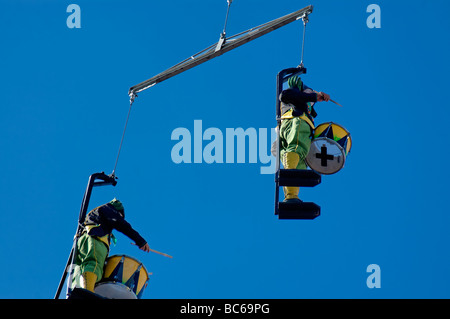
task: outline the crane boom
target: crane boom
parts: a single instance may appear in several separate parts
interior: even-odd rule
[[[309,6],[274,20],[227,38],[222,35],[218,42],[214,44],[168,69],[147,80],[140,83],[130,88],[128,93],[133,100],[137,93],[141,92],[161,82],[223,54],[264,35],[267,34],[292,22],[311,14],[314,6],[310,5]]]

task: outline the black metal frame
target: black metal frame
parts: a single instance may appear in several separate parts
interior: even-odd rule
[[[280,186],[294,186],[313,187],[321,183],[321,175],[312,170],[280,169],[280,134],[278,130],[277,139],[277,145],[275,181],[275,215],[278,215],[279,219],[313,219],[320,215],[320,207],[314,203],[310,202],[296,203],[288,203],[280,202],[279,199]],[[306,74],[306,68],[300,66],[295,68],[289,68],[282,70],[277,74],[276,88],[276,117],[278,128],[279,130],[281,127],[281,103],[279,98],[281,93],[283,90],[283,83],[290,77],[297,74],[299,75]]]
[[[278,130],[277,139],[277,148],[276,165],[275,182],[276,186],[275,191],[275,215],[279,215],[279,189],[280,185],[279,181],[280,177],[280,145],[279,130],[281,127],[281,108],[280,95],[283,90],[283,85],[286,79],[295,74],[306,74],[307,70],[303,67],[297,67],[295,68],[289,68],[281,70],[277,75],[276,84],[276,118]]]
[[[89,178],[87,187],[83,198],[78,220],[76,234],[74,239],[72,248],[61,279],[56,293],[54,299],[58,299],[60,295],[62,289],[68,273],[70,272],[71,266],[74,262],[74,258],[76,254],[77,240],[82,230],[82,224],[86,216],[87,211],[93,187],[100,186],[110,185],[115,186],[117,183],[116,179],[118,179],[113,175],[106,175],[104,172],[91,174]]]

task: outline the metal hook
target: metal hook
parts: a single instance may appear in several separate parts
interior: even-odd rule
[[[133,104],[135,99],[137,96],[136,92],[135,94],[134,91],[132,91],[129,93],[130,101],[130,105],[131,105]]]
[[[308,14],[305,13],[302,17],[303,23],[305,27],[307,25],[305,24],[309,22]]]

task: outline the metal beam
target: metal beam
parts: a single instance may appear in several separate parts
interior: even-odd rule
[[[134,99],[135,95],[140,92],[174,76],[201,64],[253,40],[260,37],[312,13],[313,7],[314,6],[310,5],[297,11],[248,30],[225,39],[221,37],[218,42],[203,50],[187,59],[168,69],[153,77],[134,86],[129,89],[129,96]]]

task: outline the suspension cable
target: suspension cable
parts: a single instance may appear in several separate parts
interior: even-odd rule
[[[227,4],[228,4],[226,16],[223,30],[221,36],[223,38],[225,38],[226,34],[226,29],[228,17],[231,4],[233,0],[227,0]]]
[[[303,62],[304,56],[305,36],[306,32],[306,25],[309,21],[308,16],[308,14],[304,14],[302,18],[303,22],[303,35],[302,44],[301,57],[301,61],[299,67],[303,67],[304,66]]]
[[[114,168],[111,175],[113,177],[115,177],[115,173],[117,166],[119,158],[121,151],[124,138],[131,111],[134,100],[137,96],[134,92],[131,92],[130,95],[130,104],[126,120],[125,125],[121,139],[118,152],[115,163]]]

